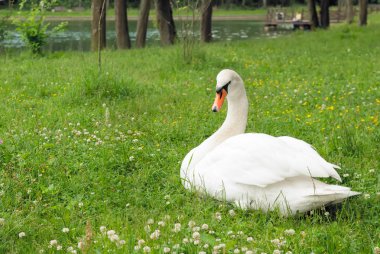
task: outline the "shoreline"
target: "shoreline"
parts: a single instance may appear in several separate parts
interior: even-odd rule
[[[212,19],[214,21],[227,21],[231,20],[231,21],[235,20],[258,21],[265,21],[266,19],[266,15],[262,15],[258,14],[256,15],[242,15],[236,16],[238,15],[224,16],[213,16]],[[89,16],[46,16],[45,20],[48,21],[91,21],[93,17]],[[192,16],[176,16],[175,15],[174,20],[191,20]],[[132,16],[127,18],[129,19],[127,20],[135,21],[139,20],[137,16]],[[110,17],[106,17],[106,20],[110,21],[114,21],[116,17],[112,16]],[[200,17],[196,17],[196,21],[200,19]],[[155,20],[155,17],[151,17],[153,18],[149,20]]]

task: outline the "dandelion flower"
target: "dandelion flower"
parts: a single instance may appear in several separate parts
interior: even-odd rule
[[[26,236],[25,232],[21,232],[18,234],[19,238],[22,238]]]

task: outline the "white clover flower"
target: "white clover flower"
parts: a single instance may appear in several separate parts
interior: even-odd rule
[[[281,251],[277,249],[273,251],[273,254],[281,254]]]
[[[206,224],[204,224],[201,226],[202,230],[208,230],[209,228],[210,227]]]
[[[216,212],[215,215],[215,219],[219,221],[223,220],[222,219],[221,213],[220,212]]]
[[[135,247],[134,245],[134,250],[136,251],[140,250],[141,247],[136,245]]]
[[[198,239],[194,239],[193,244],[195,245],[199,245],[200,244],[200,240]]]
[[[50,243],[51,246],[57,245],[58,243],[58,241],[56,240],[51,240]]]
[[[180,223],[176,223],[175,222],[173,231],[177,233],[178,232],[181,230],[181,224]]]
[[[195,221],[191,221],[193,220],[189,221],[188,225],[191,229],[192,228],[196,225]]]
[[[286,254],[294,254],[290,251],[287,251]]]
[[[106,231],[107,230],[105,226],[100,226],[100,232],[104,234]],[[63,233],[63,230],[62,231]]]
[[[150,226],[148,225],[147,224],[144,228],[144,229],[146,232],[150,232],[151,230]]]
[[[21,232],[18,234],[19,238],[22,238],[26,236],[25,232]]]
[[[78,205],[80,208],[83,207],[84,203],[83,205],[83,202],[79,202]]]
[[[206,254],[206,252],[205,251],[201,251],[197,254]]]
[[[295,234],[295,230],[293,229],[288,229],[284,231],[285,235],[287,235],[291,236]]]
[[[195,239],[199,240],[200,238],[200,233],[198,232],[194,232],[192,235],[193,239]]]
[[[248,250],[244,253],[247,254],[253,254],[254,252],[250,250]]]
[[[85,244],[84,243],[83,241],[79,241],[77,245],[77,246],[80,250],[84,249]]]
[[[108,230],[107,233],[108,238],[109,237],[115,234],[116,232],[113,230]]]
[[[143,252],[146,253],[150,253],[151,251],[150,247],[149,246],[145,246],[143,249]]]
[[[154,224],[154,219],[151,218],[147,220],[147,224],[150,225]]]
[[[165,222],[163,221],[159,221],[158,224],[158,226],[164,227],[165,226]]]
[[[56,250],[58,251],[62,250],[62,246],[61,245],[57,245]]]
[[[68,233],[69,232],[69,228],[63,228],[62,231],[64,233]]]
[[[200,231],[200,227],[196,226],[197,227],[193,227],[192,230],[193,232],[197,232]]]
[[[378,246],[374,247],[373,251],[374,253],[375,254],[380,254],[380,247],[376,247]]]
[[[366,194],[365,193],[363,197],[365,198],[363,199],[369,199],[371,195],[367,193]]]
[[[187,238],[185,238],[181,241],[185,244],[189,243],[189,239]]]
[[[180,247],[180,245],[179,244],[175,244],[174,246],[173,244],[173,249],[179,249]]]
[[[168,247],[164,247],[163,252],[165,253],[169,253],[171,249]]]
[[[350,174],[346,173],[344,174],[343,175],[344,179],[345,178],[349,177],[349,175]]]
[[[232,253],[236,254],[239,254],[240,252],[241,251],[237,248],[233,250],[235,251]]]
[[[145,244],[145,240],[141,239],[139,239],[138,242],[138,246],[140,247]]]
[[[135,157],[134,156],[130,156],[129,158],[129,162],[130,160],[131,162],[135,160]]]
[[[374,173],[375,171],[375,169],[371,169],[370,168],[369,173]]]
[[[249,249],[246,247],[242,247],[241,250],[243,252],[245,252]]]
[[[156,229],[158,230],[156,230],[150,235],[150,239],[155,240],[157,240],[159,238],[160,234],[160,230]]]
[[[4,225],[5,223],[5,219],[4,218],[0,218],[0,226]]]
[[[234,216],[236,215],[235,211],[231,209],[230,211],[229,209],[229,215],[233,217]]]
[[[111,242],[119,242],[119,236],[116,234],[112,234],[114,235],[111,235],[108,237]]]
[[[209,245],[208,244],[204,244],[203,247],[203,248],[208,249],[209,247]]]
[[[229,235],[233,234],[233,231],[229,231],[228,230],[227,235]]]

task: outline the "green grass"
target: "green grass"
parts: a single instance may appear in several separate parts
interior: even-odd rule
[[[79,252],[78,243],[81,239],[88,244],[82,250],[86,253],[133,253],[139,239],[144,239],[154,253],[163,253],[165,247],[179,246],[177,253],[198,253],[203,250],[210,254],[213,247],[224,242],[228,254],[245,247],[258,252],[273,253],[276,249],[298,253],[373,253],[374,247],[380,247],[380,193],[379,170],[380,136],[379,123],[380,101],[380,16],[372,15],[368,27],[340,25],[327,31],[301,32],[275,39],[263,39],[195,46],[190,64],[182,59],[182,46],[124,51],[103,51],[102,75],[97,76],[97,55],[92,53],[54,53],[42,58],[32,58],[26,53],[16,56],[2,56],[0,74],[0,138],[3,142],[0,149],[0,253],[55,253],[58,245],[49,246],[51,240],[57,240],[64,252],[71,246]],[[180,163],[188,151],[214,132],[223,121],[226,110],[214,115],[210,109],[214,94],[215,76],[222,68],[232,68],[239,72],[244,79],[250,102],[250,112],[247,131],[298,137],[312,144],[328,160],[341,166],[342,184],[366,194],[349,200],[334,214],[327,215],[324,211],[316,211],[311,215],[283,218],[274,212],[267,214],[257,211],[241,211],[231,205],[184,191],[179,178]],[[208,225],[208,230],[200,230],[200,244],[184,243],[184,239],[192,239],[193,233],[187,224],[194,220],[197,226]],[[113,231],[125,242],[113,241],[99,231],[101,226]],[[160,237],[155,241],[149,237],[156,228],[160,230]],[[183,226],[178,233],[172,232],[175,222]],[[21,232],[25,232],[26,237],[18,238]],[[216,213],[220,213],[222,220],[216,219]],[[148,219],[155,220],[148,228]],[[69,232],[63,233],[62,228],[68,228]],[[232,208],[235,216],[229,215]]]

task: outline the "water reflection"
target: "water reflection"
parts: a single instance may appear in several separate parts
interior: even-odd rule
[[[67,28],[65,31],[54,34],[48,39],[48,44],[44,47],[50,51],[89,51],[91,47],[91,21],[69,21]],[[218,41],[227,41],[242,40],[263,37],[276,37],[288,31],[286,30],[281,30],[269,32],[264,32],[262,22],[252,21],[232,21],[213,21],[213,28],[212,32],[213,40]],[[3,46],[10,48],[21,48],[25,47],[20,34],[13,29],[7,34],[9,34],[8,38],[3,42]],[[107,21],[107,47],[112,49],[116,48],[116,37],[114,21]],[[159,33],[152,22],[150,22],[147,34],[147,45],[159,45]],[[129,26],[130,36],[132,43],[136,40],[136,21],[129,21]],[[179,37],[181,37],[182,27],[186,27],[179,20],[176,24]],[[50,22],[53,26],[58,24],[58,22]],[[194,27],[194,31],[199,31],[198,27]],[[199,32],[196,32],[195,36],[199,38]]]

